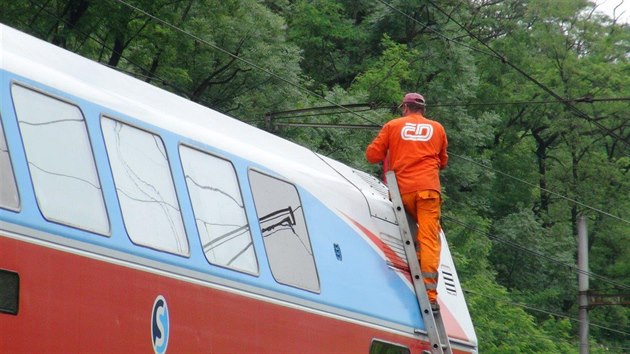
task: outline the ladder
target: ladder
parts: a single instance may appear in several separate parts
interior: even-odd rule
[[[417,259],[415,245],[414,241],[415,237],[415,233],[411,233],[410,225],[413,225],[415,230],[416,223],[409,216],[406,212],[403,205],[394,171],[388,171],[386,174],[386,179],[397,220],[401,233],[404,248],[413,284],[431,346],[431,354],[452,354],[452,350],[446,332],[440,311],[432,311],[422,276],[420,266]]]

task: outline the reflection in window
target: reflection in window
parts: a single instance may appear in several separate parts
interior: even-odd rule
[[[109,224],[84,118],[78,107],[17,85],[12,85],[12,91],[16,112],[37,200],[42,213],[47,219],[103,234],[109,234]]]
[[[6,142],[2,127],[2,123],[0,120],[0,207],[15,210],[19,210],[19,200],[12,167]]]
[[[147,132],[108,118],[103,118],[101,122],[107,150],[126,229],[132,241],[140,245],[181,255],[188,255],[189,249],[164,145],[160,137]]]
[[[302,207],[297,190],[293,185],[275,178],[250,170],[249,175],[252,192],[268,258],[273,276],[278,282],[316,292],[319,292],[319,281]]]
[[[198,231],[206,258],[211,263],[254,274],[258,274],[258,268],[249,227],[246,217],[243,202],[234,168],[230,162],[193,149],[182,146],[180,152],[183,168],[194,212]]]

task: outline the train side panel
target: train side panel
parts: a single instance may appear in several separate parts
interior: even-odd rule
[[[57,246],[27,242],[21,237],[3,232],[0,238],[0,257],[3,268],[19,274],[20,303],[17,315],[1,314],[0,330],[3,334],[0,344],[0,353],[71,352],[149,353],[153,351],[152,330],[158,323],[151,319],[156,299],[161,297],[165,300],[168,320],[162,326],[160,336],[168,339],[168,352],[197,352],[230,353],[236,352],[271,353],[285,352],[318,353],[327,352],[350,353],[368,352],[373,339],[401,344],[416,352],[425,347],[414,337],[404,333],[372,326],[301,305],[199,281],[186,277],[156,271],[127,262],[98,257]]]

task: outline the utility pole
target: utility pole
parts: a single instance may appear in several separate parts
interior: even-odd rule
[[[589,354],[589,327],[588,310],[589,306],[588,299],[589,282],[588,269],[588,239],[586,222],[586,218],[580,215],[577,222],[578,236],[578,270],[579,310],[579,320],[580,354]]]
[[[274,128],[272,118],[273,120],[273,117],[271,113],[266,113],[264,117],[265,123],[265,127],[266,131],[271,132],[273,132]]]
[[[584,216],[578,216],[577,224],[578,240],[578,292],[579,314],[579,331],[580,345],[579,354],[589,354],[589,322],[588,313],[589,309],[599,306],[605,306],[618,305],[625,306],[630,305],[630,293],[622,294],[599,294],[590,292],[589,287],[588,244],[588,239],[586,219]]]

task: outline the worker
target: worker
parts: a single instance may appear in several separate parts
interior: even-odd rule
[[[438,269],[441,249],[440,226],[439,222],[442,202],[439,171],[446,167],[448,161],[447,148],[448,143],[445,130],[439,122],[425,118],[425,98],[417,93],[407,93],[401,102],[402,117],[394,119],[385,124],[366,150],[366,158],[371,163],[385,162],[389,169],[395,172],[403,204],[406,210],[418,224],[418,230],[416,235],[417,245],[417,255],[428,297],[433,311],[439,311],[437,296]]]

